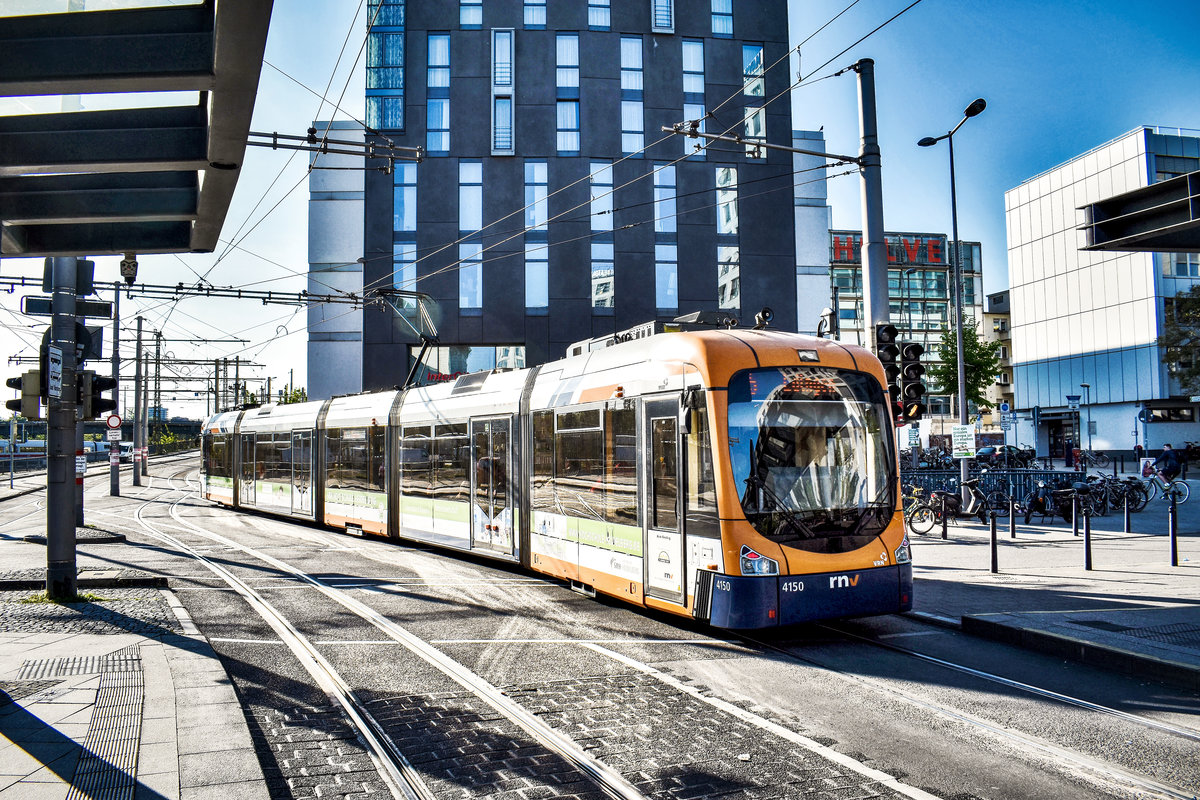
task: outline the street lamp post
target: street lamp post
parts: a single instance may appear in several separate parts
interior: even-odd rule
[[[919,140],[918,145],[924,147],[933,146],[943,139],[948,141],[949,153],[952,223],[952,249],[954,263],[956,350],[959,416],[960,425],[968,424],[964,347],[963,319],[961,247],[959,240],[956,201],[956,191],[953,146],[953,136],[969,118],[976,116],[986,108],[986,101],[982,98],[978,98],[965,109],[963,119],[947,133],[938,137],[926,137]],[[969,470],[966,458],[962,459],[960,465],[960,485],[969,479]]]
[[[1087,408],[1087,424],[1088,446],[1088,450],[1092,451],[1092,436],[1091,431],[1092,427],[1091,418],[1090,395],[1090,384],[1086,383],[1081,383],[1079,386],[1085,390],[1085,401]]]

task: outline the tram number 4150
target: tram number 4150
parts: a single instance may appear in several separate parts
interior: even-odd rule
[[[805,588],[804,582],[799,580],[786,580],[781,582],[781,591],[786,592],[802,592]]]

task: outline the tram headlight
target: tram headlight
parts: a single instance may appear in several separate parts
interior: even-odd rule
[[[910,544],[906,534],[904,539],[894,552],[894,563],[899,564],[912,563]]]
[[[777,561],[758,553],[747,546],[743,545],[740,552],[740,558],[741,574],[746,575],[779,575],[779,566]]]

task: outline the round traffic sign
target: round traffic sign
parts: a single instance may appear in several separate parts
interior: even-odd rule
[[[106,419],[106,424],[108,428],[113,429],[120,428],[122,423],[121,417],[116,414],[110,414]]]
[[[1006,402],[1002,402],[999,408],[1002,413],[1008,413],[1012,410],[1010,404]]]

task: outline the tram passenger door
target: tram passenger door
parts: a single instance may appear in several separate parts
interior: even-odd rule
[[[292,458],[292,513],[309,515],[313,514],[312,495],[312,430],[293,431],[291,444]]]
[[[513,513],[509,493],[511,420],[507,419],[472,420],[471,427],[472,451],[472,548],[484,548],[508,555],[513,554]]]
[[[255,436],[251,434],[241,434],[240,439],[240,455],[241,459],[237,503],[241,506],[251,506],[255,504]]]
[[[685,549],[681,529],[680,470],[679,401],[675,398],[644,402],[643,451],[646,462],[643,473],[649,478],[646,485],[646,503],[644,551],[645,591],[646,595],[684,604]]]

